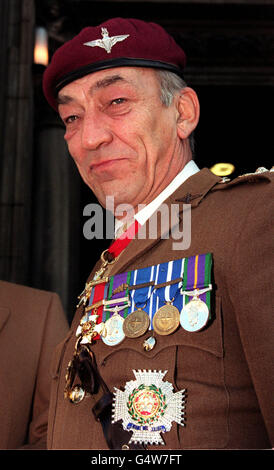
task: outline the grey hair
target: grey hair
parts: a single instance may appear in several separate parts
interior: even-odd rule
[[[164,106],[168,107],[172,104],[175,94],[180,92],[181,89],[188,87],[186,83],[181,77],[174,73],[169,71],[163,70],[156,70],[157,77],[160,83],[160,98]],[[194,155],[194,136],[193,131],[189,137],[189,141],[192,153]]]

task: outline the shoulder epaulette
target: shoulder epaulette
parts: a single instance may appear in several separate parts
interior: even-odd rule
[[[237,176],[236,178],[232,179],[225,177],[221,178],[217,184],[212,188],[212,191],[219,190],[232,187],[239,184],[246,183],[258,183],[264,181],[269,181],[273,178],[274,170],[273,166],[269,171],[264,167],[260,167],[253,173],[248,173],[241,175]]]

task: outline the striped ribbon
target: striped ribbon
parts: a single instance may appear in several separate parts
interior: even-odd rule
[[[131,271],[111,276],[109,282],[109,286],[107,298],[109,300],[113,300],[113,305],[110,306],[112,307],[125,305],[125,308],[118,312],[120,316],[124,318],[128,315],[129,307],[127,302],[115,302],[115,299],[123,298],[124,297],[129,296],[128,287],[118,292],[113,294],[117,288],[123,285],[130,285]],[[105,322],[112,316],[112,312],[111,312],[104,308],[103,315],[103,321]]]
[[[183,296],[179,295],[180,293],[181,282],[179,282],[168,286],[154,289],[153,296],[151,300],[150,316],[151,318],[151,326],[154,315],[160,307],[162,307],[168,301],[172,301],[172,304],[176,306],[180,310],[183,306]],[[163,283],[183,277],[184,263],[186,259],[180,259],[164,263],[158,264],[156,268],[155,284],[158,285]]]
[[[133,271],[131,278],[131,286],[137,287],[130,291],[131,299],[131,313],[138,308],[142,308],[151,318],[152,313],[151,306],[151,299],[153,295],[153,286],[148,286],[140,288],[139,286],[146,283],[154,281],[155,276],[156,266],[152,266]]]
[[[89,299],[89,306],[91,306],[97,302],[98,302],[106,298],[108,290],[108,283],[104,282],[95,286],[92,290],[91,295]],[[92,311],[89,312],[89,314],[94,314],[95,312],[98,316],[99,315],[96,321],[97,325],[103,321],[103,305],[102,305],[98,307],[96,307],[96,312]],[[94,341],[95,340],[99,339],[100,337],[101,336],[97,335],[94,337]]]
[[[135,236],[136,232],[137,233],[140,226],[136,219],[135,221],[127,230],[127,231],[122,234],[118,239],[114,240],[108,249],[108,250],[114,257],[115,258],[124,250]]]
[[[190,257],[185,259],[184,268],[183,281],[182,288],[184,291],[196,289],[201,289],[207,287],[211,284],[212,255],[209,253]],[[200,295],[200,299],[204,301],[210,310],[210,291]],[[185,298],[186,305],[193,297],[186,295]]]
[[[192,291],[196,289],[203,289],[209,287],[211,283],[212,255],[207,253],[163,263],[114,275],[110,277],[108,283],[102,283],[95,287],[89,300],[89,305],[103,299],[114,300],[112,308],[116,305],[121,306],[121,302],[115,304],[115,300],[129,295],[131,306],[127,306],[118,313],[124,318],[140,306],[149,316],[151,326],[154,315],[160,307],[170,300],[179,311],[194,297],[191,295],[181,295],[180,288],[184,291]],[[97,313],[99,314],[98,323],[105,321],[112,316],[113,313],[103,309],[103,307],[99,307]],[[198,296],[207,304],[210,312],[210,291],[209,291]],[[158,285],[178,279],[183,279],[170,285],[157,288]],[[138,286],[151,282],[155,284],[138,288]],[[124,285],[129,286],[122,289],[116,289]]]

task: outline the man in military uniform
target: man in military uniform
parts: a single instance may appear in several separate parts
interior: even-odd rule
[[[54,293],[8,282],[0,281],[0,384],[1,389],[0,404],[0,449],[46,449],[48,414],[51,378],[50,367],[53,352],[59,342],[64,338],[68,331],[68,325],[59,296]]]
[[[105,207],[107,197],[113,196],[115,213],[121,203],[132,207],[133,220],[125,234],[117,238],[97,263],[88,279],[68,336],[56,350],[49,421],[48,448],[53,449],[126,449],[130,448],[163,449],[213,449],[270,448],[273,443],[271,392],[272,387],[271,360],[273,342],[271,253],[271,205],[273,198],[272,173],[266,169],[225,182],[205,168],[200,170],[192,159],[192,134],[199,120],[199,102],[195,92],[182,81],[185,53],[160,26],[142,21],[116,18],[95,27],[85,28],[80,34],[56,51],[44,77],[44,92],[48,101],[59,113],[66,127],[65,137],[70,152],[83,179]],[[190,242],[177,247],[172,236],[175,221],[169,220],[164,232],[157,225],[155,237],[149,236],[149,224],[163,203],[170,214],[175,207],[179,212],[179,228],[183,234],[191,232]],[[118,227],[125,221],[116,213]]]

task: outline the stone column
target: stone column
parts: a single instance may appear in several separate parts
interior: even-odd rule
[[[32,66],[33,44],[34,7],[33,0],[1,0],[0,12],[0,54],[1,58],[0,79],[0,157],[1,161],[0,170],[0,278],[20,283],[27,283],[29,278],[29,255],[31,195],[32,167],[33,104],[32,95]]]

